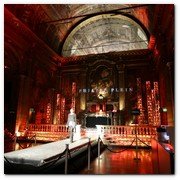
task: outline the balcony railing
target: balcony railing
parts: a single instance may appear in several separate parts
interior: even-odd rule
[[[28,131],[32,131],[45,132],[68,132],[68,127],[67,129],[66,125],[60,125],[44,124],[29,124],[28,127]]]
[[[101,125],[95,125],[97,126],[97,130],[99,134],[117,134],[127,137],[131,136],[135,136],[135,135],[137,131],[137,135],[142,136],[153,136],[151,137],[157,136],[157,133],[156,128],[158,127],[152,126],[135,126],[137,127],[133,126],[117,126]]]
[[[78,139],[83,137],[84,136],[89,136],[87,137],[96,136],[98,139],[98,136],[102,138],[102,139],[105,144],[120,145],[127,145],[131,144],[132,141],[132,145],[135,146],[135,141],[133,142],[133,139],[137,137],[142,141],[138,141],[138,146],[143,146],[147,145],[151,146],[151,139],[157,139],[157,131],[155,126],[118,126],[100,125],[96,125],[97,129],[95,127],[93,130],[89,131],[89,129],[84,129],[80,128],[81,126],[82,125],[77,125],[76,130],[76,134],[78,135]],[[61,136],[63,137],[67,137],[68,133],[68,128],[64,125],[59,125],[39,124],[29,124],[28,128],[28,132],[31,133],[36,134],[37,139],[41,139],[48,138],[52,139],[54,138],[51,138],[56,136],[55,140]]]
[[[151,146],[151,139],[157,139],[157,131],[155,126],[116,126],[100,125],[96,125],[97,129],[97,133],[100,138],[101,136],[101,138],[105,144],[120,145],[129,145],[136,146],[135,141],[133,142],[133,139],[138,138],[138,146],[147,146],[145,145]],[[131,144],[132,141],[133,143]]]

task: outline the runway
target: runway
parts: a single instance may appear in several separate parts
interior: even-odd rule
[[[10,163],[15,164],[26,165],[30,165],[36,167],[38,167],[48,163],[52,161],[52,159],[54,159],[64,153],[66,148],[66,144],[69,144],[69,150],[71,151],[79,148],[88,144],[89,140],[88,138],[83,138],[72,143],[71,144],[69,139],[67,139],[58,141],[50,143],[24,149],[6,153],[4,155],[5,157]],[[91,138],[91,143],[95,141],[96,140]]]

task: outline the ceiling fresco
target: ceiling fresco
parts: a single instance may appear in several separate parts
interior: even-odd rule
[[[145,33],[140,26],[131,19],[125,16],[120,15],[108,14],[100,15],[88,19],[79,24],[69,35],[66,40],[63,47],[62,52],[62,56],[84,55],[91,54],[97,54],[110,52],[117,51],[115,52],[122,51],[132,50],[139,49],[147,49],[148,45],[148,41],[147,37]]]
[[[151,22],[153,18],[154,5],[133,4],[131,5],[127,4],[123,5],[119,4],[8,4],[4,6],[12,13],[43,41],[53,50],[60,55],[68,57],[71,56],[93,54],[97,54],[115,51],[119,51],[148,48],[147,47],[149,36],[153,28]]]

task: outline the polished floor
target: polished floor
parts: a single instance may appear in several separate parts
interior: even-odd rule
[[[152,160],[151,155],[152,157],[152,153],[151,149],[138,149],[136,152],[136,149],[128,149],[122,152],[117,153],[123,149],[116,149],[118,148],[112,150],[114,151],[112,152],[107,149],[101,154],[100,158],[97,158],[91,162],[91,166],[89,171],[87,168],[86,168],[81,171],[80,170],[80,174],[154,174],[153,171]]]

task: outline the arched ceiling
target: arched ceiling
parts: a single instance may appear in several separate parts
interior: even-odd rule
[[[145,37],[144,28],[149,34],[152,31],[153,13],[155,5],[148,5],[138,4],[134,5],[108,4],[64,4],[27,4],[25,5],[21,4],[15,5],[17,4],[7,5],[4,6],[27,26],[54,51],[60,55],[68,56],[75,55],[79,55],[95,53],[100,53],[110,51],[116,51],[126,49],[133,49],[134,43],[130,43],[131,41],[148,40]],[[94,48],[88,48],[82,51],[65,51],[73,46],[84,49],[87,46],[101,46]],[[143,42],[135,45],[141,49],[147,46],[147,42]],[[137,20],[141,27],[128,18],[127,17]],[[121,48],[118,44],[122,41]],[[122,17],[124,17],[127,16],[124,21]],[[123,36],[127,36],[127,38],[123,38]],[[73,43],[71,46],[67,44]],[[80,34],[83,34],[82,38]]]
[[[125,16],[118,14],[117,15],[111,14],[105,14],[101,15],[97,15],[87,19],[74,28],[65,41],[62,51],[62,55],[67,57],[69,56],[78,55],[97,54],[110,52],[114,51],[118,52],[119,51],[123,51],[139,49],[147,49],[148,45],[148,39],[145,33],[141,27],[136,22],[129,18]]]

